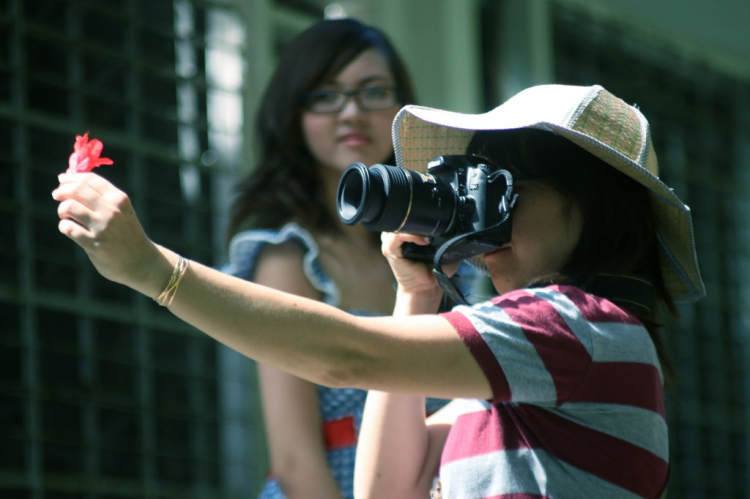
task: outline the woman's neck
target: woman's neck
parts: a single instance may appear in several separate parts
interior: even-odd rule
[[[334,217],[342,234],[352,242],[359,246],[371,248],[375,239],[373,232],[359,225],[350,226],[342,223],[338,217],[337,202],[336,196],[338,188],[339,181],[343,172],[340,172],[332,168],[320,167],[321,181],[326,207]]]

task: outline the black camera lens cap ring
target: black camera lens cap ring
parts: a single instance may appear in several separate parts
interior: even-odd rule
[[[370,178],[368,174],[368,169],[363,163],[353,163],[344,172],[340,180],[338,192],[339,217],[346,225],[353,225],[359,223],[364,213],[362,207],[367,205],[370,189]]]

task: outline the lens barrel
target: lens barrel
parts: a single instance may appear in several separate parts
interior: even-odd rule
[[[361,223],[363,227],[373,231],[400,232],[428,237],[438,237],[448,231],[453,223],[458,197],[453,186],[442,178],[387,165],[377,164],[368,169],[363,163],[354,163],[345,170],[340,180],[337,193],[337,209],[340,220],[345,224],[350,225]]]

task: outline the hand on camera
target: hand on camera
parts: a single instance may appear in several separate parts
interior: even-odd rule
[[[411,260],[404,258],[402,245],[407,242],[422,245],[429,245],[429,240],[424,237],[402,233],[398,234],[385,232],[381,234],[382,246],[382,252],[388,261],[399,286],[399,291],[411,294],[432,293],[442,296],[442,291],[434,277],[432,264]],[[458,269],[458,263],[443,266],[443,271],[450,276]]]

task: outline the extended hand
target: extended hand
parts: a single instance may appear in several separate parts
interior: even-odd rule
[[[83,248],[99,273],[107,279],[123,284],[152,297],[160,292],[171,272],[171,266],[153,242],[149,240],[137,218],[128,196],[102,177],[92,173],[60,174],[60,186],[52,192],[52,198],[59,202],[58,211],[60,219],[59,230]]]

